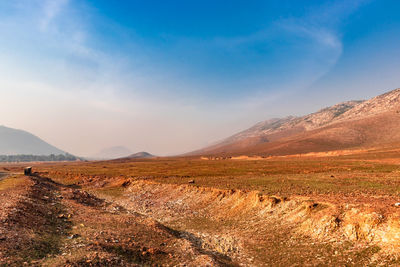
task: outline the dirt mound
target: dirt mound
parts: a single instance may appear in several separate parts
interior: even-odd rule
[[[59,193],[59,189],[56,184],[45,179],[41,180],[36,177],[31,177],[28,181],[26,177],[20,177],[15,179],[27,180],[22,196],[18,197],[9,211],[6,217],[2,219],[2,227],[1,231],[4,236],[0,242],[0,255],[1,253],[0,263],[8,265],[21,265],[31,261],[33,263],[49,254],[55,253],[59,252],[62,240],[68,235],[71,226],[69,222],[60,217],[59,214],[65,212],[65,208],[60,202]],[[7,196],[12,199],[13,194]]]

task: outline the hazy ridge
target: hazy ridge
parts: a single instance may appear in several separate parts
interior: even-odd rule
[[[0,155],[49,155],[53,154],[57,155],[62,154],[66,154],[66,152],[61,150],[56,147],[49,144],[38,137],[26,131],[9,128],[4,126],[0,126]]]

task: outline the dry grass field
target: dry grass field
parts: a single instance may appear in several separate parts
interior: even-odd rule
[[[167,158],[144,160],[118,160],[106,162],[98,162],[38,165],[35,169],[44,174],[51,174],[52,178],[70,184],[78,184],[88,188],[98,188],[101,182],[100,188],[105,190],[117,188],[124,189],[113,185],[122,181],[139,179],[171,184],[187,184],[191,179],[195,181],[194,186],[201,186],[226,189],[257,190],[264,194],[319,196],[342,195],[349,198],[358,196],[371,197],[384,196],[390,198],[395,198],[399,196],[400,184],[399,176],[400,172],[400,151],[378,151],[372,150],[359,154],[330,157],[279,157],[257,160],[203,160],[196,158]]]
[[[252,160],[247,159],[237,160],[228,159],[208,160],[197,158],[167,158],[64,163],[34,163],[35,177],[25,177],[21,175],[23,164],[1,164],[0,170],[13,175],[0,180],[0,199],[7,204],[1,213],[0,244],[1,264],[30,264],[48,266],[104,266],[173,265],[205,266],[209,265],[228,266],[242,265],[246,266],[319,265],[398,265],[400,208],[394,205],[400,201],[400,151],[393,149],[360,151],[356,154],[283,157]]]

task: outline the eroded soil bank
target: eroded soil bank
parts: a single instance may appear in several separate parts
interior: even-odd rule
[[[135,211],[155,219],[169,227],[183,232],[201,247],[227,256],[240,265],[254,266],[313,265],[323,264],[336,265],[363,265],[398,264],[397,256],[400,245],[400,229],[398,213],[383,214],[364,205],[348,204],[339,206],[324,202],[320,202],[304,197],[293,197],[289,198],[263,195],[255,191],[224,190],[186,185],[163,184],[141,180],[131,182],[123,197],[114,200],[128,210]]]

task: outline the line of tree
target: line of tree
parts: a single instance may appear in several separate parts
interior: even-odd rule
[[[31,162],[58,161],[74,161],[81,160],[83,159],[77,157],[70,154],[60,154],[58,155],[53,154],[49,155],[0,155],[0,162]]]

